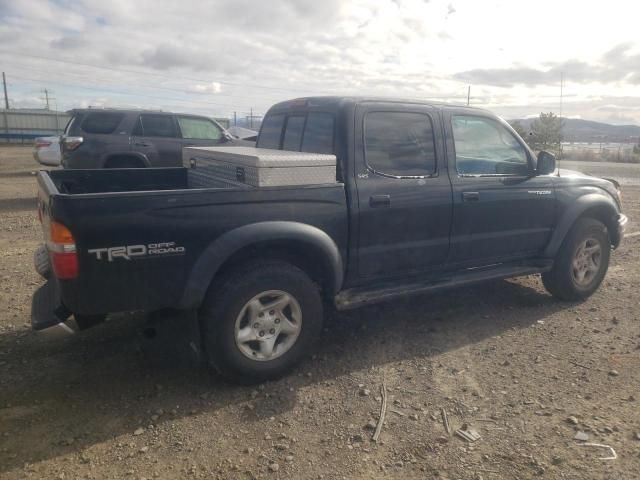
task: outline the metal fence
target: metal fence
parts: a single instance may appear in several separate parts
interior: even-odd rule
[[[0,143],[31,143],[35,137],[56,135],[61,134],[65,127],[70,117],[67,113],[47,110],[8,110],[2,109],[0,112]]]

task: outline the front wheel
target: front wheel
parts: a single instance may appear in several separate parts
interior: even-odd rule
[[[608,267],[611,248],[607,227],[600,221],[590,218],[579,219],[567,235],[556,257],[552,270],[542,274],[543,284],[550,293],[559,299],[573,301],[585,299],[596,291],[605,277]]]
[[[225,377],[240,383],[254,383],[278,377],[294,367],[309,350],[312,342],[321,330],[323,313],[321,297],[318,287],[303,271],[292,265],[282,262],[267,262],[247,266],[212,284],[200,313],[205,351],[209,360]]]

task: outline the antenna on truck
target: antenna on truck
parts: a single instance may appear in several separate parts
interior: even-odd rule
[[[562,141],[563,137],[562,132],[563,123],[562,119],[563,99],[563,92],[564,72],[560,71],[560,95],[559,118],[559,152],[557,164],[558,170],[558,176],[560,171],[559,168],[559,163],[561,158],[563,154]]]

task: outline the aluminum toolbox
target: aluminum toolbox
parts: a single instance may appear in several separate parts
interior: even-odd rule
[[[332,155],[245,147],[237,147],[184,147],[183,152],[183,166],[189,168],[190,183],[197,187],[207,187],[211,180],[224,181],[234,184],[238,183],[258,187],[287,186],[336,183],[336,157]]]

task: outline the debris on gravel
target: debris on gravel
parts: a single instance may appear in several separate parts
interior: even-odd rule
[[[589,435],[586,433],[582,431],[577,431],[577,432],[573,438],[578,441],[588,441],[589,439]]]

